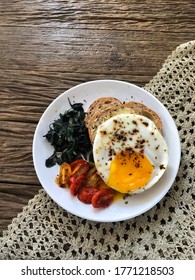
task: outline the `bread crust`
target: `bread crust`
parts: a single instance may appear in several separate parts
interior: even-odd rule
[[[153,111],[153,110],[149,108],[145,105],[141,103],[137,102],[128,102],[123,105],[134,110],[136,115],[137,114],[138,114],[146,117],[153,121],[157,128],[160,132],[162,135],[162,131],[163,127],[162,122],[160,118],[157,113]]]
[[[102,112],[108,108],[110,108],[112,106],[118,105],[122,105],[122,104],[119,99],[112,97],[101,97],[94,101],[89,107],[87,111],[87,113],[85,119],[86,126],[88,126],[88,122],[89,123],[92,116],[97,112],[101,113]]]

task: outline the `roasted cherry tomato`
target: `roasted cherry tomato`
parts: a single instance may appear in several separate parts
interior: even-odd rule
[[[95,187],[97,186],[101,179],[101,178],[98,173],[96,167],[91,168],[87,173],[86,176],[86,186],[93,187],[91,186]]]
[[[82,175],[86,175],[89,169],[90,169],[90,165],[86,161],[81,159],[82,160],[77,160],[74,162],[70,164],[71,169],[72,171],[70,177],[71,180],[71,177],[76,177]]]
[[[76,177],[72,176],[73,177],[69,177],[69,182],[70,184],[74,181]]]
[[[114,195],[112,190],[110,189],[101,189],[97,192],[96,192],[92,198],[92,206],[95,208],[105,208],[109,206],[112,202],[114,198]]]
[[[92,200],[92,198],[95,194],[96,193],[98,192],[98,188],[93,187],[89,188],[91,187],[84,187],[82,188],[81,188],[77,196],[80,201],[86,204],[91,204]]]
[[[64,163],[61,164],[59,174],[56,178],[56,180],[55,180],[57,184],[61,187],[69,187],[69,177],[71,173],[71,168],[69,164],[64,162]]]
[[[79,159],[77,160],[76,160],[70,163],[71,170],[73,171],[75,168],[76,167],[80,164],[82,164],[86,162],[84,159]]]
[[[70,191],[72,195],[76,196],[81,188],[82,188],[85,182],[85,180],[86,180],[84,175],[80,175],[78,176],[73,178],[70,186]]]

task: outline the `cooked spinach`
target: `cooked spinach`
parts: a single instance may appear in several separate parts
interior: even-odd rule
[[[69,163],[81,157],[81,155],[85,156],[92,148],[88,133],[88,130],[84,122],[85,114],[82,103],[77,103],[71,104],[69,100],[70,109],[65,111],[63,114],[59,113],[59,118],[52,123],[49,127],[49,131],[44,136],[50,143],[54,148],[54,152],[45,162],[46,167],[53,167],[56,163],[60,165],[64,162]]]

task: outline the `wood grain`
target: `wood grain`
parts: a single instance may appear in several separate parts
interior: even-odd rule
[[[16,216],[41,187],[34,170],[32,158],[32,145],[34,132],[40,117],[49,104],[62,92],[79,83],[96,79],[117,79],[127,81],[142,86],[150,80],[160,68],[166,58],[176,46],[195,38],[195,4],[193,0],[184,1],[156,0],[139,1],[127,0],[122,1],[116,0],[82,0],[43,0],[37,1],[1,0],[0,9],[0,125],[0,231],[6,229],[12,218]]]

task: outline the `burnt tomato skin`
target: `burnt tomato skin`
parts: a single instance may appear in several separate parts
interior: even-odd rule
[[[94,195],[98,192],[98,188],[92,187],[84,187],[79,190],[81,191],[79,191],[77,196],[80,201],[86,204],[90,204],[92,203],[92,199]]]
[[[84,175],[79,175],[79,176],[72,178],[71,184],[70,187],[70,193],[74,196],[76,196],[81,188],[82,188],[85,182],[85,180],[86,180]]]
[[[105,208],[109,206],[112,202],[114,198],[114,194],[112,190],[110,189],[101,189],[97,192],[96,192],[92,198],[92,206],[95,208]]]
[[[79,160],[76,160],[70,163],[70,166],[72,170],[73,171],[78,165],[83,164],[86,162],[86,161],[82,159],[77,159]]]
[[[74,162],[70,164],[71,170],[72,171],[70,177],[74,177],[72,176],[76,177],[82,175],[86,175],[90,168],[90,164],[89,166],[88,162],[85,161],[81,159],[82,160],[77,160]]]

